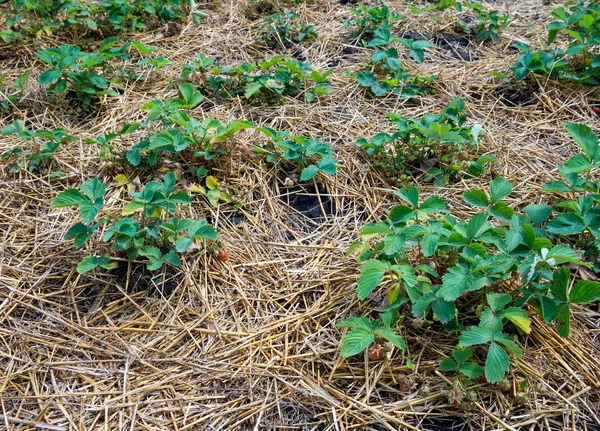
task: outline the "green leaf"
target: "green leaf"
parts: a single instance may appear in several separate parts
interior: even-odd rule
[[[501,346],[494,342],[492,342],[489,349],[485,365],[485,374],[486,380],[490,383],[495,383],[501,380],[509,369],[510,359],[508,355]]]
[[[173,266],[177,267],[181,265],[181,260],[179,256],[175,250],[171,250],[161,258],[163,261],[167,262]]]
[[[459,268],[454,267],[449,269],[447,274],[442,277],[443,284],[437,293],[437,296],[447,301],[453,301],[462,295],[462,293],[468,290],[468,285],[472,278],[468,274],[464,274]]]
[[[315,176],[318,171],[319,173],[319,168],[315,165],[310,165],[303,169],[300,178],[301,181],[306,181],[311,179]]]
[[[432,309],[435,315],[439,320],[443,324],[447,323],[453,320],[455,316],[456,310],[454,302],[446,301],[439,299],[432,303]]]
[[[95,218],[103,205],[103,200],[99,199],[94,201],[87,199],[80,202],[79,205],[80,213],[83,220],[86,224],[91,223]]]
[[[494,204],[510,195],[514,187],[506,180],[504,178],[498,177],[491,182],[490,187],[490,198],[491,204]]]
[[[510,321],[516,326],[526,333],[529,334],[531,331],[531,321],[527,313],[524,309],[513,307],[507,309],[500,312],[499,314]]]
[[[488,214],[484,212],[485,213],[479,213],[475,215],[468,221],[466,230],[467,240],[470,243],[473,239],[477,237],[482,233],[486,231],[491,226],[489,222],[487,222]]]
[[[462,348],[457,348],[453,350],[452,354],[457,364],[460,365],[466,362],[472,355],[472,349],[469,347],[466,347]]]
[[[598,144],[598,139],[591,129],[587,126],[583,124],[571,123],[567,123],[565,126],[567,130],[572,137],[576,142],[583,150],[586,154],[590,160],[595,160],[597,156]]]
[[[250,98],[255,94],[262,88],[262,84],[259,82],[255,82],[250,84],[246,87],[246,89],[244,94],[247,100]]]
[[[364,317],[350,317],[350,318],[339,320],[336,324],[337,327],[342,328],[362,328],[366,330],[371,331],[372,330],[372,326],[368,318]]]
[[[61,72],[57,70],[49,70],[40,75],[39,80],[38,80],[41,85],[46,85],[50,84],[60,78],[61,74]]]
[[[505,221],[509,221],[515,213],[506,203],[502,202],[498,202],[488,209],[491,215],[499,220]]]
[[[374,333],[376,336],[381,337],[385,339],[391,343],[396,347],[400,349],[405,349],[406,347],[405,341],[403,339],[399,334],[392,329],[388,327],[383,327],[375,330]]]
[[[413,186],[408,186],[410,187],[403,188],[394,193],[403,200],[411,205],[414,209],[418,208],[418,200],[419,196],[418,189]]]
[[[343,341],[341,349],[341,355],[346,358],[357,354],[361,352],[369,346],[374,340],[374,333],[370,330],[360,327],[354,329],[347,333]]]
[[[358,299],[363,300],[372,292],[374,288],[378,286],[386,272],[390,270],[391,266],[388,262],[372,259],[364,262],[361,267],[361,274],[358,281],[357,288]]]
[[[384,241],[384,245],[383,252],[389,256],[396,254],[401,248],[404,243],[405,243],[406,239],[403,235],[389,234],[391,235],[387,235]]]
[[[468,362],[460,366],[459,371],[468,377],[472,379],[476,379],[482,376],[484,372],[484,370],[481,366],[477,364],[472,362]]]
[[[551,215],[551,208],[549,205],[537,204],[530,204],[524,208],[524,211],[529,217],[534,224],[538,226],[547,220]]]
[[[188,250],[188,249],[191,245],[193,241],[194,240],[190,237],[186,236],[181,238],[176,241],[175,247],[177,252],[182,253]]]
[[[144,204],[140,202],[134,201],[132,201],[125,205],[125,206],[122,211],[122,215],[130,215],[144,208]]]
[[[576,252],[568,246],[558,245],[548,251],[546,255],[546,260],[553,259],[557,265],[568,262],[574,263],[580,265],[589,266],[591,265],[584,262],[580,259],[581,253]]]
[[[52,203],[51,208],[57,208],[66,207],[79,204],[83,201],[88,200],[85,196],[76,189],[69,189],[57,195],[57,196]]]
[[[477,327],[473,327],[470,329],[462,332],[459,338],[459,342],[461,346],[470,346],[474,345],[485,344],[492,340],[493,335],[491,331],[487,328]]]
[[[489,201],[484,191],[479,189],[473,189],[465,192],[463,196],[464,200],[474,206],[482,208],[487,208],[489,205]]]
[[[557,298],[564,302],[568,302],[568,294],[570,275],[570,270],[565,266],[560,266],[554,273],[553,277],[553,281],[550,288],[551,293]]]
[[[24,129],[23,121],[21,120],[16,120],[11,123],[7,125],[1,130],[0,134],[3,136],[19,133],[21,133]]]
[[[106,187],[103,183],[98,180],[98,178],[93,178],[82,183],[81,187],[81,191],[92,200],[96,200],[102,198],[105,192]]]
[[[450,358],[444,358],[440,361],[439,366],[441,370],[447,372],[456,370],[459,366]]]
[[[105,269],[111,270],[117,266],[115,263],[110,263],[110,258],[103,256],[89,256],[80,262],[77,267],[77,272],[81,274],[86,273],[99,266]]]
[[[427,213],[444,212],[448,212],[449,210],[447,206],[446,200],[440,197],[436,196],[431,196],[424,201],[419,208],[422,211]]]
[[[547,223],[546,227],[549,232],[556,233],[565,235],[578,233],[582,232],[585,228],[585,223],[583,219],[577,214],[568,212],[568,213],[560,214]]]
[[[557,315],[557,319],[558,321],[557,326],[557,330],[560,336],[564,338],[568,337],[570,332],[570,307],[566,304],[561,305]]]
[[[562,169],[564,173],[577,173],[581,172],[586,171],[592,168],[592,165],[585,155],[581,154],[577,154],[569,159],[563,166]]]
[[[589,280],[580,280],[573,286],[569,294],[569,302],[576,304],[587,304],[596,301],[600,299],[600,282],[593,281]]]
[[[511,301],[512,297],[510,294],[488,293],[486,296],[487,301],[492,311],[496,312],[502,309]]]

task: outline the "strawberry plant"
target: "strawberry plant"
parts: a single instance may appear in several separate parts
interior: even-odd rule
[[[119,164],[125,163],[144,169],[148,169],[156,165],[162,152],[182,161],[185,166],[192,167],[196,159],[201,158],[207,161],[228,152],[221,146],[232,138],[237,131],[251,127],[252,123],[241,120],[234,120],[225,124],[214,118],[206,118],[200,122],[185,111],[194,108],[204,100],[204,96],[190,84],[185,83],[178,86],[180,97],[166,99],[165,101],[155,100],[143,105],[142,109],[150,111],[144,122],[140,123],[127,124],[118,132],[112,132],[87,141],[100,147],[100,154],[103,159]],[[137,131],[141,127],[143,131],[132,138],[141,137],[124,156],[120,148],[116,145],[117,141],[125,143],[124,137]],[[150,127],[156,123],[158,127]]]
[[[7,18],[5,23],[8,28],[0,31],[0,37],[7,43],[29,36],[38,36],[43,33],[48,35],[61,29],[69,30],[74,37],[78,38],[82,36],[112,34],[123,32],[133,32],[146,29],[148,24],[153,21],[164,22],[183,19],[188,8],[188,3],[180,0],[136,0],[132,1],[118,0],[103,0],[91,2],[78,0],[62,0],[58,1],[34,0],[9,0],[8,5]],[[192,1],[190,14],[195,24],[199,25],[201,20],[208,15],[197,9]],[[151,15],[156,18],[150,20]]]
[[[22,120],[16,120],[3,128],[0,133],[2,136],[17,135],[17,138],[31,143],[30,148],[16,147],[11,150],[6,152],[1,155],[2,160],[15,159],[15,164],[9,171],[14,172],[19,169],[23,169],[31,172],[48,163],[59,148],[60,144],[64,144],[78,140],[69,134],[67,130],[60,128],[55,128],[51,130],[26,130]]]
[[[465,220],[458,220],[452,216],[444,199],[434,196],[421,200],[417,189],[413,186],[399,190],[396,194],[404,202],[392,208],[388,218],[380,222],[366,225],[360,233],[362,239],[352,244],[351,252],[358,253],[358,259],[362,264],[357,286],[357,297],[365,301],[378,287],[387,293],[387,305],[374,321],[366,317],[342,320],[337,326],[351,328],[342,343],[342,354],[347,357],[362,351],[377,337],[388,340],[398,348],[403,348],[399,324],[408,312],[416,319],[433,319],[452,333],[459,332],[458,349],[464,349],[455,362],[443,361],[442,368],[456,370],[477,379],[477,368],[466,364],[468,346],[480,345],[487,349],[484,371],[486,380],[493,383],[500,382],[510,367],[510,355],[522,355],[521,349],[512,336],[516,333],[529,333],[531,329],[530,310],[537,310],[548,323],[556,321],[559,335],[568,336],[571,304],[584,304],[600,299],[600,282],[582,280],[572,284],[569,280],[570,269],[565,264],[591,266],[580,258],[582,253],[562,244],[556,245],[533,226],[534,221],[526,214],[519,214],[502,201],[512,193],[512,185],[502,178],[495,178],[487,190],[471,190],[464,194],[468,204],[477,196],[477,207],[486,209]],[[481,303],[475,314],[467,303]],[[508,285],[519,282],[520,287],[513,290]]]
[[[300,15],[291,10],[287,10],[264,17],[264,22],[261,27],[261,31],[263,35],[264,40],[268,42],[274,42],[283,47],[287,47],[294,43],[298,43],[310,38],[316,38],[317,36],[313,26],[300,22]]]
[[[431,77],[423,77],[413,76],[409,73],[405,71],[399,58],[398,52],[394,47],[376,52],[370,56],[370,64],[368,64],[366,69],[358,72],[351,72],[355,77],[358,84],[369,89],[371,93],[377,97],[383,96],[391,92],[398,95],[399,97],[408,98],[425,94],[432,91],[432,82],[436,79],[435,75]],[[377,33],[385,37],[389,35],[389,31],[385,30],[378,30]]]
[[[600,55],[597,48],[600,44],[600,6],[595,2],[591,2],[586,6],[583,1],[567,3],[568,9],[561,7],[553,9],[552,16],[557,19],[548,25],[548,46],[554,42],[558,35],[562,35],[570,41],[566,50],[558,48],[552,49],[548,48],[540,51],[532,51],[528,45],[523,43],[516,45],[522,53],[512,69],[517,80],[522,80],[532,73],[539,73],[562,79],[573,80],[585,84],[597,85],[600,81]]]
[[[499,42],[500,33],[509,25],[511,21],[508,14],[500,14],[500,12],[496,10],[488,11],[479,3],[465,3],[465,5],[471,9],[477,14],[474,20],[467,22],[464,20],[460,20],[459,24],[462,29],[475,35],[477,42],[483,43],[489,40],[494,44]]]
[[[192,201],[191,197],[182,191],[175,191],[176,178],[174,173],[170,172],[163,176],[163,180],[149,182],[140,192],[130,192],[133,200],[126,205],[119,216],[101,214],[105,199],[106,186],[96,178],[84,182],[79,190],[69,189],[59,194],[52,203],[53,208],[77,206],[82,220],[71,227],[65,235],[65,239],[73,239],[75,247],[79,248],[88,242],[99,228],[105,226],[102,241],[111,245],[114,251],[130,260],[140,257],[146,261],[147,270],[158,270],[165,264],[180,266],[181,262],[180,255],[185,252],[198,240],[217,240],[217,231],[204,220],[186,220],[174,216],[181,205],[189,205]],[[106,269],[112,269],[117,265],[110,262],[110,257],[104,254],[99,256],[93,255],[82,260],[77,267],[78,273],[85,273],[99,266]]]
[[[256,63],[243,64],[237,67],[229,66],[210,66],[214,63],[212,59],[204,57],[196,62],[183,66],[182,75],[188,76],[195,71],[199,72],[201,81],[200,87],[206,93],[219,97],[228,98],[243,94],[245,99],[258,103],[265,103],[273,101],[280,101],[284,95],[296,96],[304,91],[306,101],[311,102],[323,94],[329,94],[331,90],[331,83],[328,78],[333,69],[321,73],[313,70],[310,62],[300,62],[293,60],[285,60],[282,55],[271,59]]]
[[[260,127],[256,129],[265,134],[269,139],[267,147],[256,147],[252,150],[260,154],[265,154],[267,163],[276,163],[282,160],[286,163],[295,165],[301,170],[300,181],[309,181],[319,173],[334,175],[337,171],[337,163],[330,145],[325,143],[318,139],[314,138],[310,139],[303,136],[290,136],[289,132],[277,131],[267,127]]]
[[[456,96],[440,115],[426,114],[422,119],[402,117],[396,114],[386,114],[391,123],[397,126],[398,130],[391,134],[379,133],[369,140],[362,138],[355,143],[366,150],[367,155],[374,157],[376,166],[382,169],[385,174],[389,174],[393,182],[406,180],[413,170],[422,171],[426,181],[434,181],[435,185],[442,186],[463,171],[472,176],[480,174],[484,164],[495,160],[495,158],[486,156],[470,162],[466,159],[477,151],[478,136],[481,132],[481,126],[466,127],[464,123],[467,117],[464,113],[464,101]],[[424,160],[435,165],[425,170],[420,169]]]
[[[354,16],[352,20],[345,21],[344,26],[352,29],[351,40],[367,45],[376,35],[376,31],[381,29],[390,30],[394,22],[400,20],[402,16],[392,11],[386,6],[381,6],[378,0],[375,7],[371,7],[359,2],[358,8],[351,8],[350,11]]]
[[[49,48],[36,52],[37,56],[51,68],[44,72],[39,78],[39,83],[48,86],[49,90],[59,94],[69,90],[81,105],[87,106],[100,96],[105,95],[118,96],[117,92],[110,88],[110,76],[112,72],[110,61],[116,59],[128,59],[127,49],[128,45],[120,45],[116,39],[107,39],[100,47],[97,53],[88,53],[75,46],[69,45],[62,45],[57,48]]]
[[[24,89],[25,84],[31,72],[32,71],[26,71],[17,77],[12,85],[13,86],[4,86],[0,91],[0,112],[2,113],[9,114],[13,112]],[[0,84],[3,84],[6,76],[0,72]]]

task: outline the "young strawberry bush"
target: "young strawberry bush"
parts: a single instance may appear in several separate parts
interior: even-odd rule
[[[495,157],[483,156],[475,160],[468,160],[477,153],[478,137],[481,132],[481,126],[468,127],[464,125],[468,115],[463,112],[465,107],[462,99],[455,97],[439,115],[425,114],[422,119],[402,117],[396,114],[386,114],[392,124],[399,129],[392,134],[380,133],[368,140],[363,138],[355,143],[366,150],[367,154],[375,159],[375,165],[389,178],[391,183],[406,181],[413,171],[422,171],[425,181],[434,181],[436,186],[443,186],[452,178],[456,178],[461,171],[470,176],[479,176],[482,172],[484,165],[495,161]],[[420,165],[425,162],[435,165],[423,171]]]
[[[17,77],[12,85],[3,85],[0,88],[0,113],[7,114],[12,114],[17,106],[17,104],[23,93],[25,84],[31,72],[32,71],[26,71]],[[6,77],[5,73],[0,73],[0,84],[4,84]]]
[[[496,10],[487,11],[480,3],[465,3],[465,5],[476,13],[476,15],[474,19],[468,22],[463,19],[459,21],[459,25],[463,30],[474,34],[478,43],[483,43],[489,40],[494,44],[499,42],[500,34],[511,22],[510,18],[508,14],[502,14]]]
[[[75,247],[79,248],[88,242],[97,231],[103,231],[102,241],[111,247],[116,254],[131,260],[139,258],[146,261],[147,269],[152,271],[160,269],[165,264],[180,266],[181,262],[180,255],[184,253],[196,242],[202,240],[217,240],[217,231],[204,220],[187,220],[174,216],[182,206],[192,204],[192,198],[183,191],[176,191],[176,176],[171,171],[163,176],[163,180],[149,182],[140,192],[131,192],[132,201],[125,205],[120,215],[103,214],[106,186],[96,178],[84,182],[79,190],[69,189],[59,194],[52,203],[53,208],[77,206],[82,220],[71,227],[65,235],[65,239],[73,239]],[[80,273],[85,273],[99,266],[106,269],[113,269],[116,265],[107,254],[89,256],[81,261],[76,269]]]
[[[313,179],[318,173],[334,175],[337,171],[337,164],[338,160],[334,158],[333,151],[329,145],[316,138],[311,139],[303,136],[290,136],[289,132],[279,131],[266,127],[256,128],[270,138],[266,147],[255,147],[253,150],[258,153],[266,155],[266,161],[273,164],[282,161],[286,164],[298,167],[301,171],[300,178],[301,181],[307,181]]]
[[[363,3],[359,3],[357,8],[351,8],[350,12],[354,15],[353,19],[349,20],[344,23],[344,27],[352,29],[351,36],[351,41],[359,42],[366,46],[376,35],[377,30],[390,30],[394,22],[400,20],[402,16],[389,9],[388,6],[381,6],[381,2],[377,0],[374,7],[368,6]]]
[[[88,1],[66,0],[58,1],[36,0],[11,0],[5,3],[6,29],[0,30],[0,37],[7,43],[33,36],[38,37],[42,34],[49,35],[58,31],[68,31],[72,35],[78,38],[90,36],[101,36],[119,33],[140,31],[146,29],[149,23],[157,21],[161,23],[183,19],[190,8],[189,14],[196,25],[200,24],[201,19],[206,17],[205,13],[193,7],[193,3],[179,0],[136,0],[132,1],[114,0]]]
[[[573,80],[585,84],[596,85],[600,83],[600,54],[598,50],[600,43],[600,5],[596,2],[590,2],[586,5],[582,0],[576,3],[572,2],[560,7],[554,9],[552,15],[556,20],[547,25],[548,35],[547,43],[549,47],[560,35],[568,39],[569,44],[566,50],[559,48],[549,48],[539,51],[532,51],[528,45],[523,43],[515,45],[523,52],[512,69],[517,80],[522,80],[532,73],[538,73],[562,79]]]
[[[287,47],[294,43],[298,43],[310,38],[316,39],[317,35],[314,30],[314,26],[301,22],[301,17],[295,12],[291,10],[287,10],[264,17],[264,22],[261,27],[261,31],[265,41],[277,43],[282,47]]]
[[[363,301],[379,287],[387,293],[387,305],[375,321],[365,317],[356,317],[340,321],[338,326],[351,328],[342,345],[342,355],[350,356],[361,352],[377,339],[386,340],[401,349],[405,346],[398,324],[408,315],[428,321],[433,317],[448,331],[459,332],[458,345],[462,348],[481,345],[488,351],[484,369],[487,381],[494,383],[500,381],[509,369],[511,355],[521,356],[522,352],[512,335],[519,333],[529,333],[531,329],[529,311],[532,307],[549,323],[555,321],[560,335],[568,336],[570,309],[573,304],[584,304],[600,299],[600,283],[593,281],[570,282],[568,264],[591,266],[582,259],[582,253],[564,244],[557,244],[534,228],[534,221],[526,214],[517,213],[502,201],[512,192],[512,186],[503,178],[495,178],[487,191],[476,189],[465,192],[465,200],[484,210],[465,220],[459,220],[452,216],[444,199],[436,196],[421,200],[417,189],[412,186],[398,191],[397,195],[404,203],[392,208],[388,219],[378,223],[366,225],[361,232],[362,240],[353,244],[351,250],[358,253],[362,265],[357,287],[358,298]],[[475,313],[466,304],[481,303]],[[521,285],[516,291],[510,288],[516,281]],[[443,368],[450,368],[446,360]]]
[[[87,141],[100,147],[101,158],[117,165],[127,164],[144,169],[149,169],[156,166],[162,153],[166,154],[192,170],[198,161],[207,161],[227,152],[223,144],[230,140],[237,131],[253,127],[251,122],[236,119],[225,124],[214,118],[196,119],[187,112],[197,106],[204,100],[204,96],[188,83],[179,85],[180,97],[153,101],[143,105],[142,109],[149,111],[146,121],[139,123],[127,124],[118,132],[112,132]],[[121,147],[126,145],[126,135],[131,135],[134,141],[139,138],[125,154]],[[142,132],[132,136],[138,129]]]
[[[28,143],[27,146],[18,146],[2,154],[0,159],[14,161],[14,165],[9,172],[15,172],[19,169],[23,169],[29,171],[39,170],[42,166],[47,166],[52,159],[53,155],[57,152],[61,144],[77,141],[67,130],[60,128],[56,128],[49,130],[37,129],[39,130],[26,130],[22,120],[16,120],[6,126],[0,131],[1,136],[17,135],[18,138]]]
[[[404,98],[409,98],[425,94],[433,91],[432,83],[438,76],[425,77],[413,76],[404,69],[397,50],[393,48],[387,48],[372,54],[369,58],[370,62],[363,71],[350,72],[357,80],[358,84],[369,89],[371,93],[377,97],[384,96],[390,92]],[[380,29],[375,32],[376,37],[367,46],[372,47],[379,46],[398,41],[410,41],[411,51],[416,61],[420,63],[425,59],[422,49],[433,45],[425,41],[414,41],[407,39],[391,38],[389,30]],[[421,42],[418,46],[411,42]]]
[[[200,87],[203,92],[214,97],[229,98],[243,94],[244,98],[256,103],[262,104],[272,102],[280,102],[283,96],[296,96],[304,92],[306,102],[310,103],[322,95],[331,93],[331,82],[328,77],[332,73],[333,68],[322,73],[313,70],[310,62],[301,62],[294,60],[285,60],[282,55],[262,62],[245,64],[236,67],[232,66],[214,66],[214,59],[199,55],[197,60],[184,66],[182,72],[182,77],[189,77],[196,72],[200,80]]]

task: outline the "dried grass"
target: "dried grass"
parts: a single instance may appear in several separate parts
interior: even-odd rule
[[[335,62],[334,93],[311,106],[293,99],[280,106],[253,107],[240,100],[217,104],[210,112],[196,110],[195,115],[223,119],[245,118],[261,124],[331,141],[341,161],[338,176],[326,179],[327,197],[335,203],[334,214],[320,221],[307,218],[279,199],[287,194],[281,174],[267,169],[241,149],[244,143],[260,139],[258,134],[242,133],[230,156],[212,168],[243,205],[243,217],[234,216],[230,205],[215,209],[198,200],[186,215],[211,219],[220,232],[222,245],[231,252],[227,262],[218,261],[212,248],[187,255],[182,269],[173,275],[166,273],[139,289],[139,277],[102,274],[79,276],[73,268],[88,250],[76,250],[62,237],[76,217],[73,211],[50,209],[50,200],[69,184],[33,174],[9,174],[7,165],[0,170],[0,426],[6,429],[95,430],[257,430],[264,429],[347,430],[448,429],[453,422],[458,429],[567,430],[598,429],[600,362],[597,339],[600,314],[590,309],[577,311],[569,340],[560,339],[552,328],[535,319],[531,336],[524,338],[525,357],[514,362],[513,377],[527,380],[526,403],[518,407],[512,396],[486,384],[474,385],[478,400],[464,409],[449,405],[446,394],[452,382],[437,371],[437,362],[452,350],[454,343],[442,329],[413,329],[408,321],[403,331],[409,347],[405,352],[394,351],[390,361],[373,362],[361,356],[345,360],[338,354],[342,331],[334,327],[337,319],[378,306],[376,302],[359,304],[354,293],[358,266],[344,255],[362,225],[379,219],[394,203],[393,190],[371,169],[353,142],[387,128],[384,112],[394,111],[408,116],[440,111],[455,94],[465,99],[472,123],[481,123],[487,133],[482,147],[500,160],[493,170],[515,184],[514,205],[540,201],[539,186],[556,175],[555,166],[575,151],[562,126],[567,121],[583,122],[600,131],[589,103],[600,98],[597,90],[540,79],[529,106],[507,106],[498,96],[499,81],[490,76],[491,70],[505,70],[517,59],[508,42],[515,39],[538,43],[550,6],[541,1],[493,2],[493,7],[509,10],[515,19],[498,46],[469,47],[477,61],[462,61],[441,48],[431,49],[423,66],[405,61],[411,72],[423,75],[438,73],[439,93],[418,99],[417,105],[402,105],[393,98],[369,99],[345,73],[367,58],[367,50],[351,55],[342,53],[348,43],[341,22],[350,16],[336,1],[301,4],[297,10],[315,25],[319,38],[297,48],[320,70]],[[259,24],[244,19],[244,1],[224,1],[206,5],[211,14],[205,26],[182,25],[180,35],[166,38],[160,30],[135,36],[174,63],[130,87],[119,99],[107,99],[98,115],[79,119],[57,106],[57,101],[33,83],[42,70],[33,53],[39,46],[24,46],[17,53],[4,46],[2,68],[14,75],[35,65],[22,111],[36,127],[67,127],[80,141],[61,150],[54,166],[79,182],[96,175],[109,184],[112,180],[101,165],[96,149],[83,141],[143,117],[140,104],[173,94],[167,83],[177,79],[182,65],[200,52],[216,56],[222,64],[252,61],[275,54],[256,40]],[[453,12],[442,13],[435,24],[428,14],[412,15],[403,1],[389,1],[391,7],[405,14],[397,32],[413,30],[430,38],[441,31],[452,35]],[[425,186],[424,192],[444,195],[459,214],[469,210],[459,199],[465,189],[490,180],[484,178],[437,189]],[[108,208],[117,212],[127,194],[112,184]],[[164,299],[159,288],[171,277],[178,287]],[[0,153],[16,145],[16,140],[2,137]],[[41,46],[57,43],[54,37],[39,40]],[[406,365],[409,358],[416,367],[415,373]]]

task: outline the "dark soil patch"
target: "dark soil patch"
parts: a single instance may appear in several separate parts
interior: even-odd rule
[[[265,16],[274,14],[277,10],[274,4],[268,1],[264,1],[256,3],[250,4],[245,8],[244,13],[245,17],[250,20],[254,21]]]
[[[158,271],[149,271],[144,264],[138,264],[132,263],[129,275],[129,282],[127,284],[128,270],[129,262],[121,262],[115,271],[118,282],[125,286],[126,284],[128,293],[134,293],[143,291],[147,291],[151,296],[163,296],[167,297],[171,295],[177,286],[177,282],[174,279],[171,267],[165,267],[167,273],[163,273],[162,269]]]
[[[445,34],[441,34],[435,36],[434,42],[442,49],[446,51],[450,55],[458,59],[465,61],[474,61],[478,58],[472,53],[470,48],[471,44],[471,40],[465,36],[458,36]]]
[[[328,196],[328,192],[324,184],[318,184],[316,188],[313,183],[306,185],[301,185],[290,187],[287,192],[279,198],[305,216],[313,220],[317,220],[323,218],[327,218],[335,212],[335,202]]]
[[[529,106],[537,104],[537,99],[535,96],[536,90],[530,86],[525,86],[516,88],[513,86],[499,86],[494,89],[493,94],[506,106],[512,107],[517,106]]]
[[[432,417],[434,418],[428,418],[423,420],[420,425],[424,431],[461,431],[469,429],[463,418],[457,417],[438,418]]]
[[[360,53],[360,50],[357,48],[353,46],[345,46],[342,51],[343,54],[352,55],[354,55]]]
[[[417,31],[413,30],[408,30],[403,33],[401,37],[403,38],[417,40],[426,40],[426,39],[422,34]]]

